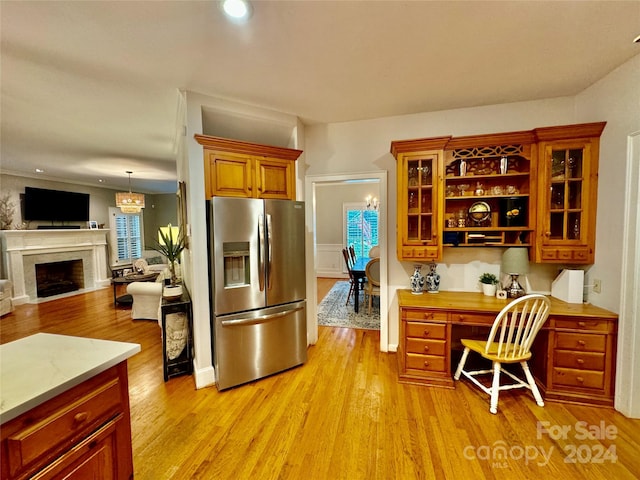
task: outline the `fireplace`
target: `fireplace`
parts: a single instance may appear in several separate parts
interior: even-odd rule
[[[0,230],[0,242],[2,246],[2,261],[0,267],[13,283],[13,304],[18,305],[24,303],[37,303],[55,298],[66,290],[65,296],[93,290],[111,285],[108,270],[106,243],[107,230],[75,229],[73,230]]]
[[[36,291],[39,298],[62,294],[78,290],[84,288],[84,279],[83,264],[82,260],[69,260],[67,261],[55,262],[39,264],[35,265],[36,273]]]

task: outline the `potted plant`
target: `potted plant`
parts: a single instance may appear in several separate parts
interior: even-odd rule
[[[495,296],[497,288],[498,280],[497,276],[491,273],[486,272],[480,275],[479,280],[482,286],[483,293],[488,296]]]
[[[158,240],[154,249],[165,256],[169,262],[170,280],[170,284],[164,288],[163,296],[167,298],[179,298],[182,294],[182,286],[177,284],[176,269],[176,262],[180,263],[180,257],[186,245],[184,231],[182,227],[173,227],[170,223],[165,227],[158,228]]]

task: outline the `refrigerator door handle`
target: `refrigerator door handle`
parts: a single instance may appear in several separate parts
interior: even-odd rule
[[[259,244],[258,246],[259,250],[258,254],[259,280],[259,290],[264,292],[265,288],[265,284],[264,280],[265,276],[265,240],[264,219],[264,215],[260,214],[258,218],[258,236]]]
[[[267,288],[270,290],[272,286],[272,252],[271,243],[273,242],[272,233],[272,224],[271,222],[272,218],[270,214],[266,214],[266,219],[267,239],[268,237],[267,246]]]
[[[228,320],[221,320],[220,324],[223,326],[238,326],[259,324],[271,320],[289,315],[294,312],[298,311],[303,310],[303,306],[284,311],[265,315],[253,318],[248,318]]]

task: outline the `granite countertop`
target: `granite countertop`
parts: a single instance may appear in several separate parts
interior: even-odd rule
[[[39,333],[0,346],[0,425],[41,404],[138,353],[141,349],[139,344],[103,340],[44,333]]]

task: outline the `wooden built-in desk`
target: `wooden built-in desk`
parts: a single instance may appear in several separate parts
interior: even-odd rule
[[[534,342],[532,350],[533,355],[529,364],[546,400],[612,406],[614,395],[615,365],[618,314],[587,304],[570,304],[551,297],[551,310],[549,318]],[[400,337],[398,353],[400,382],[454,388],[452,369],[458,364],[452,366],[452,350],[459,348],[456,330],[464,331],[464,337],[476,327],[483,327],[482,334],[485,339],[497,313],[510,301],[471,292],[441,292],[434,294],[413,295],[409,290],[398,290],[398,301],[400,312]]]

